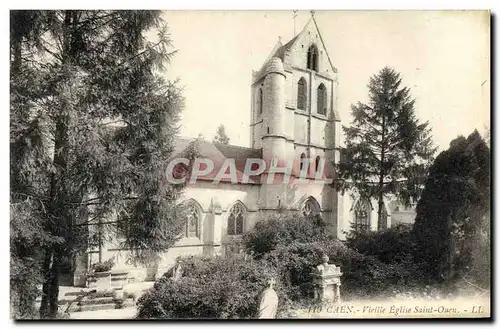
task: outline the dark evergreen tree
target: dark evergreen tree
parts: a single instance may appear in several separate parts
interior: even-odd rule
[[[225,130],[225,126],[221,124],[218,128],[217,131],[216,135],[213,140],[214,143],[219,143],[227,145],[229,145],[230,141],[229,137],[227,135]]]
[[[175,215],[175,201],[183,186],[169,185],[165,179],[166,169],[178,128],[179,114],[183,107],[183,98],[176,84],[163,79],[160,75],[173,54],[170,37],[158,11],[101,11],[62,10],[58,11],[12,11],[11,16],[11,214],[11,250],[16,264],[26,268],[31,260],[42,270],[43,292],[40,313],[41,317],[56,317],[61,272],[77,253],[87,248],[89,232],[98,232],[98,244],[102,244],[110,234],[114,234],[120,221],[127,227],[124,246],[134,251],[139,258],[144,250],[155,253],[168,249],[178,238],[182,225]],[[156,40],[149,40],[144,36],[153,29],[158,31]],[[13,301],[14,308],[30,302]],[[27,259],[34,249],[38,258]]]
[[[414,226],[414,233],[417,247],[415,251],[416,258],[423,266],[431,280],[451,283],[458,279],[474,281],[485,286],[489,285],[490,268],[489,264],[490,250],[490,150],[478,132],[474,131],[469,137],[465,138],[461,136],[452,141],[448,150],[440,153],[431,168],[422,197],[417,206],[417,214]]]
[[[409,88],[401,86],[402,81],[400,74],[391,69],[386,67],[370,79],[369,86],[369,104],[359,103],[350,107],[353,119],[350,127],[342,127],[345,134],[345,148],[341,150],[343,158],[338,167],[339,178],[344,182],[339,187],[343,190],[349,190],[369,200],[374,197],[378,202],[378,210],[379,228],[381,224],[384,196],[389,195],[395,196],[402,202],[407,205],[418,200],[424,183],[426,172],[436,149],[432,145],[431,133],[427,122],[421,124],[416,116],[414,107],[415,101],[411,97]]]

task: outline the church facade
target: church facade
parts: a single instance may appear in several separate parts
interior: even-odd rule
[[[108,242],[100,251],[102,261],[114,257],[116,269],[127,269],[132,277],[139,281],[153,279],[160,276],[174,265],[177,257],[189,255],[223,255],[232,251],[235,243],[258,222],[283,209],[305,215],[318,214],[326,221],[330,230],[340,239],[345,239],[345,232],[351,229],[377,230],[377,203],[362,199],[354,200],[347,194],[343,195],[335,189],[334,165],[340,161],[340,145],[341,124],[337,102],[338,96],[338,73],[331,60],[313,15],[301,32],[287,43],[278,42],[260,69],[253,72],[251,88],[251,115],[249,119],[250,148],[201,141],[199,146],[200,156],[211,159],[215,164],[214,173],[220,168],[226,159],[234,159],[238,177],[242,176],[247,159],[263,159],[266,163],[291,164],[291,180],[287,181],[281,177],[269,184],[267,170],[258,176],[235,184],[222,181],[215,184],[213,174],[200,177],[192,184],[188,184],[179,202],[187,207],[187,222],[183,236],[175,246],[161,256],[161,260],[149,267],[137,267],[127,263],[128,251],[119,249],[118,243]],[[81,286],[84,272],[99,258],[99,250],[90,250],[77,268],[75,275],[75,284]],[[193,140],[181,138],[177,141],[174,157],[180,155]],[[390,226],[390,209],[384,208],[384,226]],[[297,180],[305,172],[305,183]]]

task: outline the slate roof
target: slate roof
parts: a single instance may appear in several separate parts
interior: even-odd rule
[[[235,159],[235,164],[238,182],[241,182],[245,166],[247,159],[254,158],[262,159],[262,153],[261,149],[255,149],[232,145],[228,145],[217,143],[213,143],[202,140],[198,140],[197,150],[198,152],[198,158],[206,158],[212,160],[214,163],[214,168],[211,173],[204,176],[200,176],[198,179],[212,181],[216,176],[226,159]],[[177,138],[172,158],[184,157],[186,149],[191,145],[197,141],[195,138]],[[258,176],[250,176],[248,184],[260,184],[260,180]],[[230,182],[230,179],[222,179],[221,182]]]

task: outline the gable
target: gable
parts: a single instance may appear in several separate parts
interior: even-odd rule
[[[325,75],[332,75],[337,72],[336,68],[333,66],[323,39],[315,20],[311,18],[302,31],[297,36],[284,46],[284,65],[305,69],[307,68],[307,56],[310,45],[315,45],[318,50],[319,59],[318,72]]]

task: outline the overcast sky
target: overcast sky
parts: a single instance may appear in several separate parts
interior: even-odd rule
[[[416,100],[416,113],[420,120],[430,122],[436,144],[442,150],[446,149],[450,141],[460,134],[467,135],[477,128],[481,134],[490,123],[489,98],[489,16],[487,12],[445,12],[417,11],[413,12],[363,11],[317,11],[315,15],[332,62],[339,72],[339,112],[344,125],[350,124],[350,104],[367,99],[367,85],[369,77],[385,66],[391,67],[402,74],[403,84],[411,88],[413,96]],[[252,70],[258,70],[281,35],[284,44],[294,36],[293,11],[166,11],[164,17],[169,26],[171,37],[178,52],[173,59],[166,75],[170,79],[180,78],[186,100],[186,108],[182,117],[181,136],[195,137],[201,133],[210,141],[219,124],[224,124],[233,145],[249,146],[250,89]],[[300,32],[310,17],[309,11],[299,11],[295,20],[296,33]]]

